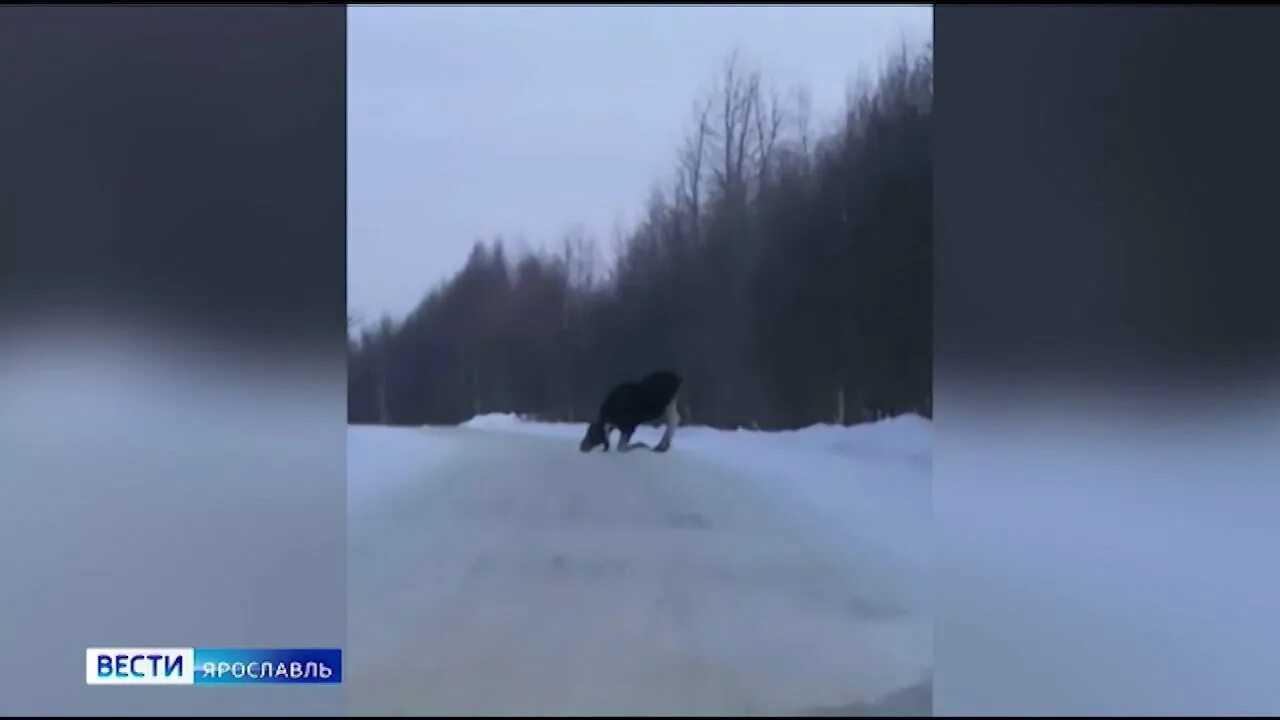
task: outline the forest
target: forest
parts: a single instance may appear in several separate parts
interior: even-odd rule
[[[454,424],[484,413],[517,413],[540,421],[590,421],[609,387],[657,369],[672,369],[685,379],[679,398],[683,423],[723,428],[791,429],[823,422],[850,425],[905,413],[932,416],[932,154],[933,46],[895,51],[872,80],[851,85],[843,111],[820,131],[804,88],[779,92],[735,53],[725,60],[714,88],[694,103],[682,148],[673,148],[672,177],[655,187],[640,223],[614,239],[607,253],[597,240],[572,231],[547,248],[517,253],[500,240],[476,243],[465,266],[435,288],[402,320],[348,318],[348,417],[350,424]]]

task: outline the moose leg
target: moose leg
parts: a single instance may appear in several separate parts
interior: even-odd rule
[[[680,421],[680,417],[678,411],[676,398],[673,397],[666,407],[665,414],[665,430],[662,439],[654,449],[655,452],[664,452],[668,450]]]
[[[626,452],[634,447],[631,442],[631,438],[635,428],[620,428],[620,433],[618,445],[618,452]]]

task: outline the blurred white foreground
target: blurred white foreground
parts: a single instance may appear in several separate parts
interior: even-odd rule
[[[4,337],[0,353],[0,715],[154,715],[164,717],[216,714],[258,716],[343,714],[342,686],[228,686],[216,693],[95,686],[85,684],[86,647],[340,647],[346,635],[343,428],[333,421],[345,411],[340,360],[327,365],[246,353],[234,343],[198,342],[172,331],[94,317],[94,321],[52,323]]]
[[[580,454],[576,446],[585,426],[524,423],[509,417],[486,416],[458,428],[350,428],[348,450],[350,616],[346,683],[351,712],[381,714],[801,714],[839,710],[857,714],[930,712],[932,645],[931,423],[913,416],[857,428],[817,427],[791,433],[729,432],[684,427],[665,456],[649,452]],[[636,437],[652,444],[660,431],[645,428]]]

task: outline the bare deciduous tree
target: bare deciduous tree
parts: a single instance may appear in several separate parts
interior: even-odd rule
[[[767,113],[765,109],[766,105],[757,94],[757,100],[754,104],[754,124],[756,131],[757,180],[760,187],[766,185],[769,179],[770,164],[783,124],[784,114],[776,92],[770,92]]]
[[[688,194],[692,236],[695,242],[701,238],[702,190],[703,167],[708,143],[714,136],[709,120],[712,107],[711,98],[707,97],[696,109],[696,127],[691,137],[686,140],[686,144],[680,155],[681,170],[680,181]]]

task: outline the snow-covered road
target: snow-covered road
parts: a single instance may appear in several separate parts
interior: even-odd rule
[[[929,712],[932,648],[929,430],[927,420],[905,418],[865,428],[815,428],[795,433],[730,433],[688,428],[670,453],[580,454],[575,446],[582,427],[475,421],[470,427],[415,429],[353,428],[349,431],[349,621],[346,665],[350,712],[381,714],[806,714],[841,709],[848,713]]]

